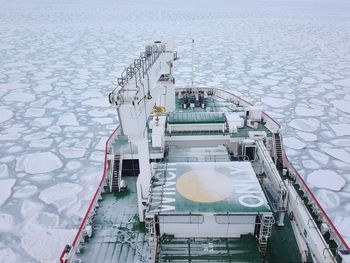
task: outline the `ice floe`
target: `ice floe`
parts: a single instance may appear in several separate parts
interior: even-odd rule
[[[324,209],[333,208],[335,208],[339,206],[340,202],[340,198],[338,194],[332,191],[321,189],[319,190],[318,190],[316,195],[317,199],[321,205]]]
[[[0,207],[3,205],[10,196],[12,193],[12,188],[14,185],[16,181],[16,179],[3,179],[1,180],[0,181],[0,190],[1,188],[0,195]]]
[[[350,113],[350,103],[349,101],[341,100],[332,100],[331,102],[335,107],[341,111],[346,113]]]
[[[306,144],[299,140],[294,137],[285,137],[283,140],[284,145],[290,148],[298,150],[305,148]]]
[[[288,123],[289,126],[295,129],[306,132],[314,132],[318,130],[320,126],[320,122],[316,119],[312,118],[309,118],[305,119],[294,119]]]
[[[54,153],[50,152],[36,152],[38,153],[33,153],[22,156],[17,158],[16,170],[20,171],[23,170],[28,173],[31,174],[47,173],[58,169],[63,165],[61,161]]]
[[[316,141],[317,139],[317,135],[312,133],[303,132],[299,131],[297,131],[296,134],[304,141],[309,142]]]
[[[8,214],[0,213],[0,233],[2,232],[6,232],[13,231],[14,229],[14,219],[12,215]]]
[[[346,151],[343,149],[327,148],[323,148],[322,150],[331,156],[344,162],[350,164],[350,153]]]
[[[63,147],[59,149],[59,152],[66,158],[79,158],[83,157],[86,151],[86,149],[85,148],[71,147]]]
[[[269,97],[265,97],[261,99],[262,102],[267,105],[274,108],[286,107],[287,106],[291,103],[291,101],[286,99],[280,98]]]
[[[68,112],[69,113],[64,113],[64,114],[60,116],[56,124],[58,126],[78,126],[79,124],[76,117],[74,113]]]
[[[9,170],[8,165],[4,164],[1,164],[0,167],[0,179],[9,177]]]
[[[1,247],[0,245],[0,262],[15,263],[19,263],[24,259],[20,259],[18,255],[11,249],[7,247]]]
[[[339,174],[332,170],[328,170],[324,169],[326,170],[318,170],[314,171],[310,174],[307,177],[307,183],[315,187],[338,191],[345,185],[345,181]]]
[[[72,240],[74,236],[75,230],[58,229],[52,228],[47,229],[43,228],[38,228],[34,231],[25,233],[21,239],[21,244],[24,250],[31,256],[35,258],[39,261],[43,263],[53,262],[57,262],[57,255],[59,255],[62,250],[62,247],[64,247],[68,241]]]
[[[0,123],[6,122],[7,121],[11,119],[14,115],[13,111],[10,110],[6,108],[0,108]]]
[[[346,123],[341,123],[343,124],[331,124],[329,125],[336,134],[338,136],[345,136],[350,135],[350,124]]]
[[[76,195],[82,191],[82,187],[78,184],[70,183],[60,183],[56,185],[55,185],[44,190],[40,192],[39,198],[43,201],[48,204],[55,204],[59,209],[65,206],[64,202],[71,202],[71,200],[76,201],[73,199],[76,199]]]
[[[102,107],[106,108],[110,106],[109,102],[108,101],[105,97],[101,97],[103,98],[95,98],[84,100],[82,103],[82,105],[89,106],[98,107]]]
[[[35,100],[35,96],[29,93],[24,92],[20,91],[14,91],[8,94],[9,95],[4,96],[4,100],[10,102],[29,102]]]
[[[26,117],[42,117],[45,113],[45,109],[39,108],[31,108],[27,109],[24,115]]]
[[[16,198],[20,198],[22,199],[27,198],[34,195],[38,190],[37,186],[33,185],[27,185],[14,192],[13,197]]]
[[[323,116],[324,114],[323,110],[311,108],[299,106],[295,108],[295,111],[298,116],[311,116],[309,117],[318,116]]]
[[[325,154],[318,151],[312,150],[310,148],[309,153],[309,155],[314,159],[320,163],[324,165],[326,165],[328,163],[329,159],[328,155]]]

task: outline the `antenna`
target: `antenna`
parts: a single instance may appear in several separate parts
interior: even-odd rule
[[[192,69],[191,84],[193,90],[194,82],[194,39],[192,39]]]

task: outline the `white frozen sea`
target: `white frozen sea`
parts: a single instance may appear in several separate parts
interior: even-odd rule
[[[107,94],[115,86],[116,80],[123,68],[136,58],[145,45],[159,39],[170,39],[175,41],[180,58],[176,65],[177,86],[188,85],[191,81],[191,38],[195,39],[195,84],[219,87],[233,91],[255,104],[261,106],[282,124],[285,137],[285,146],[290,157],[346,241],[350,244],[350,59],[350,1],[319,0],[315,1],[263,1],[155,0],[149,1],[75,0],[0,0],[0,262],[56,262],[64,245],[71,242],[102,173],[103,142],[117,124],[116,110],[108,106]]]

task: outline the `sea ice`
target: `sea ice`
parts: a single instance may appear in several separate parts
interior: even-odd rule
[[[44,208],[44,205],[42,203],[34,202],[30,200],[27,200],[25,199],[22,204],[20,211],[23,218],[28,218],[34,215],[35,215]]]
[[[309,142],[312,141],[317,141],[317,135],[313,134],[314,133],[310,133],[298,131],[296,133],[299,137],[305,141]]]
[[[12,192],[12,188],[14,185],[16,181],[16,179],[2,179],[4,180],[0,180],[0,190],[1,188],[0,195],[0,207],[3,205],[10,196]]]
[[[0,167],[0,178],[5,178],[9,177],[9,170],[7,165],[5,164],[1,164]]]
[[[336,134],[338,136],[346,136],[350,135],[350,124],[346,123],[341,123],[343,124],[329,124],[329,125]]]
[[[11,119],[14,115],[14,113],[10,110],[6,108],[0,108],[0,123],[2,123],[7,121]]]
[[[28,102],[33,101],[35,100],[35,96],[29,93],[27,93],[20,91],[13,91],[4,97],[4,100],[11,102]]]
[[[63,147],[59,149],[59,152],[66,158],[79,158],[83,157],[86,151],[86,149],[85,148],[71,147]]]
[[[350,113],[350,102],[345,100],[332,100],[331,103],[339,110],[346,113]]]
[[[298,150],[305,148],[306,144],[299,140],[294,137],[285,137],[283,140],[284,145],[290,148]]]
[[[57,258],[60,253],[66,244],[70,242],[73,238],[76,230],[57,229],[50,228],[48,229],[38,228],[34,231],[25,233],[21,239],[21,244],[25,251],[30,255],[38,260],[43,263],[57,262]]]
[[[82,102],[82,105],[96,107],[102,107],[106,108],[110,106],[109,102],[108,101],[105,97],[101,97],[103,98],[96,98],[88,99]]]
[[[33,185],[27,185],[14,192],[13,196],[14,198],[18,198],[22,199],[27,198],[34,195],[37,191],[38,190],[37,186]]]
[[[308,169],[312,169],[313,170],[321,168],[319,164],[316,162],[312,160],[303,160],[302,163],[304,168]]]
[[[106,142],[108,138],[109,137],[105,136],[101,138],[100,139],[96,146],[95,147],[96,150],[104,151],[106,146],[105,147],[106,143]]]
[[[5,232],[12,231],[13,229],[14,224],[14,220],[13,216],[8,214],[0,213],[0,233]]]
[[[108,115],[109,114],[105,111],[102,111],[95,109],[88,112],[88,114],[92,117],[104,117]]]
[[[108,124],[113,123],[113,119],[111,118],[92,118],[91,120],[99,123],[103,125],[104,125]]]
[[[29,141],[42,139],[47,137],[51,134],[49,132],[41,131],[34,133],[24,136],[23,139],[25,141]]]
[[[79,169],[82,165],[80,162],[76,161],[70,161],[66,163],[66,167],[70,170],[75,170]]]
[[[344,150],[345,149],[328,148],[322,148],[322,150],[331,156],[344,162],[350,164],[350,153]]]
[[[350,147],[350,137],[349,139],[345,138],[343,139],[337,139],[331,140],[331,144],[338,146],[346,147]]]
[[[309,117],[318,116],[323,116],[324,114],[324,112],[323,111],[319,109],[305,107],[299,106],[295,108],[295,111],[298,116],[311,116]]]
[[[27,109],[24,115],[26,117],[42,117],[45,113],[45,109],[39,108],[31,108]]]
[[[338,174],[334,171],[332,170],[316,170],[307,176],[307,182],[311,185],[319,188],[323,188],[338,191],[345,185],[345,180]]]
[[[60,183],[48,188],[47,188],[40,193],[39,198],[43,201],[48,204],[54,204],[59,202],[62,200],[75,197],[78,193],[82,191],[82,187],[78,184],[70,183]]]
[[[36,118],[31,122],[32,126],[39,127],[39,128],[44,127],[50,126],[53,121],[53,118],[50,118],[42,117],[40,118]]]
[[[288,123],[289,126],[295,129],[306,132],[314,132],[318,130],[320,125],[320,123],[317,119],[311,118],[307,118],[309,119],[294,119]]]
[[[38,153],[34,153],[28,154],[23,156],[23,167],[24,171],[30,174],[46,173],[49,172],[56,170],[63,166],[61,161],[54,153],[50,152],[36,152]],[[18,158],[17,161],[19,160]],[[16,166],[17,168],[17,163]]]
[[[42,139],[40,140],[34,140],[30,141],[29,146],[29,147],[39,149],[39,148],[41,149],[50,148],[53,142],[53,139]]]
[[[56,124],[58,126],[79,126],[79,122],[78,122],[76,117],[74,113],[68,112],[60,116]]]
[[[346,79],[336,80],[332,82],[336,85],[338,85],[346,87],[350,87],[350,78],[344,78]]]
[[[316,196],[321,205],[324,209],[334,208],[338,207],[340,203],[340,199],[338,194],[332,191],[321,189],[319,191],[318,189]]]
[[[103,162],[105,157],[105,155],[103,151],[95,151],[93,152],[92,152],[90,156],[90,160],[98,162]]]
[[[0,247],[0,262],[15,263],[20,263],[20,260],[18,256],[11,248],[5,247]]]
[[[290,100],[278,98],[269,97],[265,97],[261,99],[262,102],[267,105],[272,107],[277,108],[288,106],[291,102]]]

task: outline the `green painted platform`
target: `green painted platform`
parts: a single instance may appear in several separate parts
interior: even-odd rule
[[[251,235],[245,235],[238,238],[175,238],[172,236],[164,235],[161,239],[159,252],[157,255],[157,263],[168,262],[174,263],[181,262],[238,262],[243,263],[247,262],[254,263],[262,262],[259,252],[256,239]]]
[[[219,112],[171,112],[173,113],[169,113],[168,118],[167,120],[168,124],[199,124],[218,123],[225,123],[225,117],[223,113]]]
[[[150,202],[148,210],[149,213],[157,213],[161,212],[168,213],[249,213],[253,214],[271,211],[267,201],[252,167],[250,162],[240,162],[205,162],[154,164],[152,181]]]

